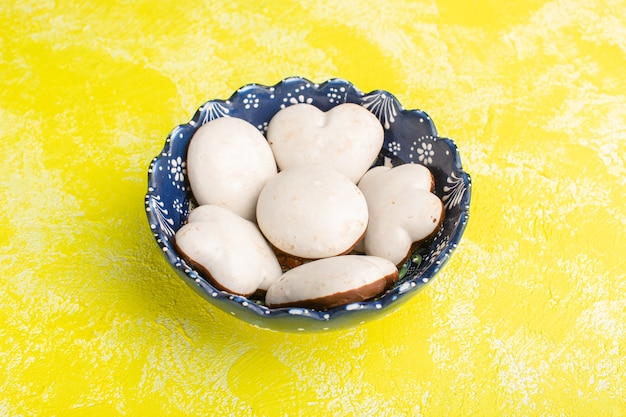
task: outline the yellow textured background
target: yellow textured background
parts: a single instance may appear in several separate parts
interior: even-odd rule
[[[0,246],[0,416],[160,415],[303,416],[626,416],[626,3],[618,0],[495,1],[427,0],[258,1],[170,2],[163,1],[77,2],[17,0],[0,4]],[[325,334],[284,334],[256,329],[208,305],[172,272],[152,239],[143,206],[148,164],[175,125],[186,122],[201,103],[212,98],[225,98],[245,83],[273,84],[293,74],[321,82],[334,77],[349,79],[365,92],[380,88],[394,92],[404,106],[428,111],[442,135],[455,139],[474,184],[470,223],[459,249],[434,281],[392,316],[352,329]]]

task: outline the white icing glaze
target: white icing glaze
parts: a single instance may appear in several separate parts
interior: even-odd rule
[[[299,266],[286,272],[270,286],[266,294],[266,303],[270,306],[297,303],[304,300],[313,300],[340,294],[343,299],[348,302],[361,301],[377,294],[367,287],[380,281],[379,289],[386,287],[390,283],[397,279],[397,269],[394,263],[382,258],[362,255],[345,255],[316,260]]]
[[[232,293],[243,295],[250,295],[260,288],[265,289],[282,274],[281,268],[273,251],[255,224],[235,214],[229,210],[215,205],[203,205],[192,210],[185,225],[175,234],[176,244],[185,257],[204,268],[218,286]]]
[[[432,235],[441,222],[443,213],[443,205],[440,199],[431,192],[433,182],[431,173],[426,167],[416,164],[405,164],[393,168],[381,167],[374,168],[367,172],[359,183],[359,187],[362,191],[367,201],[370,218],[367,232],[362,242],[357,249],[363,251],[367,254],[379,256],[398,264],[402,262],[408,255],[413,243],[422,241]]]
[[[372,164],[380,151],[384,138],[384,132],[382,126],[376,117],[366,109],[356,104],[346,103],[334,107],[326,113],[309,104],[301,103],[287,107],[276,114],[271,120],[268,126],[267,137],[280,170],[296,165],[315,164],[328,166],[346,175],[355,184]]]
[[[420,164],[404,164],[392,168],[385,166],[377,166],[370,169],[365,173],[359,182],[358,185],[361,190],[367,190],[377,188],[383,188],[389,184],[395,184],[394,187],[402,187],[407,191],[417,189],[432,191],[434,186],[434,180],[432,174],[428,168]]]
[[[229,209],[243,218],[254,221],[258,195],[267,180],[277,174],[277,169],[273,154],[264,136],[251,124],[242,119],[231,117],[223,117],[211,121],[200,127],[191,139],[188,150],[187,163],[189,182],[196,201],[201,205],[208,204],[218,205]]]
[[[322,258],[342,254],[351,249],[366,230],[368,219],[367,204],[359,188],[343,175],[329,168],[315,165],[304,165],[287,168],[268,181],[259,196],[257,208],[257,219],[259,227],[268,240],[279,249],[289,254],[309,259]]]

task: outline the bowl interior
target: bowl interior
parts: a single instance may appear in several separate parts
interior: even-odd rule
[[[148,191],[144,200],[150,226],[157,243],[168,261],[180,276],[202,296],[223,310],[260,327],[289,331],[322,330],[355,325],[375,316],[381,316],[392,311],[433,278],[449,258],[459,242],[468,221],[471,189],[471,178],[463,170],[456,146],[450,139],[439,137],[433,122],[425,112],[418,110],[405,110],[391,93],[379,90],[364,94],[346,80],[336,79],[317,84],[300,77],[291,77],[273,86],[251,84],[240,88],[229,99],[208,101],[199,108],[189,122],[175,127],[168,136],[163,150],[151,162],[148,174]],[[186,174],[187,147],[191,138],[199,127],[210,120],[221,117],[237,117],[248,121],[264,133],[272,117],[282,108],[298,103],[309,103],[324,111],[344,102],[357,103],[372,112],[384,127],[384,145],[374,165],[394,166],[407,163],[419,163],[429,167],[435,178],[435,193],[442,199],[445,209],[445,219],[440,230],[431,241],[417,249],[400,270],[400,279],[394,286],[375,299],[322,311],[300,308],[283,308],[269,309],[259,300],[250,299],[218,290],[183,260],[175,250],[174,233],[184,224],[190,211],[195,205]]]

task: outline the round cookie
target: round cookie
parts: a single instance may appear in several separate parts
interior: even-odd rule
[[[287,168],[268,181],[259,196],[257,207],[257,221],[260,229],[271,244],[281,251],[300,258],[313,259],[329,257],[349,252],[365,232],[368,222],[368,213],[367,204],[359,188],[343,175],[329,168],[315,165],[304,165]]]

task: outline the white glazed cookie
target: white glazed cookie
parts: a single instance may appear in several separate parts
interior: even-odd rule
[[[399,265],[407,259],[414,244],[429,239],[436,233],[444,217],[444,208],[440,199],[433,193],[434,181],[431,172],[425,166],[417,164],[405,164],[393,168],[385,167],[374,167],[366,173],[358,184],[367,201],[370,217],[367,233],[357,249],[369,255],[379,256]]]
[[[294,256],[309,259],[325,258],[349,252],[365,232],[368,222],[368,213],[367,204],[359,188],[340,173],[327,167],[312,165],[304,165],[287,168],[268,181],[259,196],[257,207],[257,221],[260,229],[271,244],[281,251]]]
[[[211,121],[200,127],[191,139],[188,150],[187,167],[190,186],[196,200],[200,205],[211,204],[227,208],[243,218],[254,221],[258,195],[267,180],[277,174],[277,169],[273,154],[264,136],[253,125],[242,119],[231,117],[222,117]]]
[[[266,304],[270,307],[278,307],[297,306],[322,310],[328,309],[350,303],[364,301],[381,293],[398,280],[398,271],[394,263],[382,258],[362,255],[345,255],[316,260],[297,267],[286,272],[270,286],[266,294]]]
[[[272,249],[255,224],[233,213],[229,210],[215,205],[203,205],[192,210],[185,225],[178,230],[175,236],[175,244],[188,263],[212,281],[217,288],[241,295],[249,296],[259,289],[267,289],[272,282],[281,276],[282,270]]]
[[[380,151],[384,138],[384,132],[382,126],[376,117],[366,109],[356,104],[350,103],[341,104],[325,112],[310,104],[300,103],[281,109],[270,121],[267,131],[267,139],[274,153],[278,166],[281,170],[292,166],[308,164],[325,165],[346,175],[355,184],[372,164]]]

